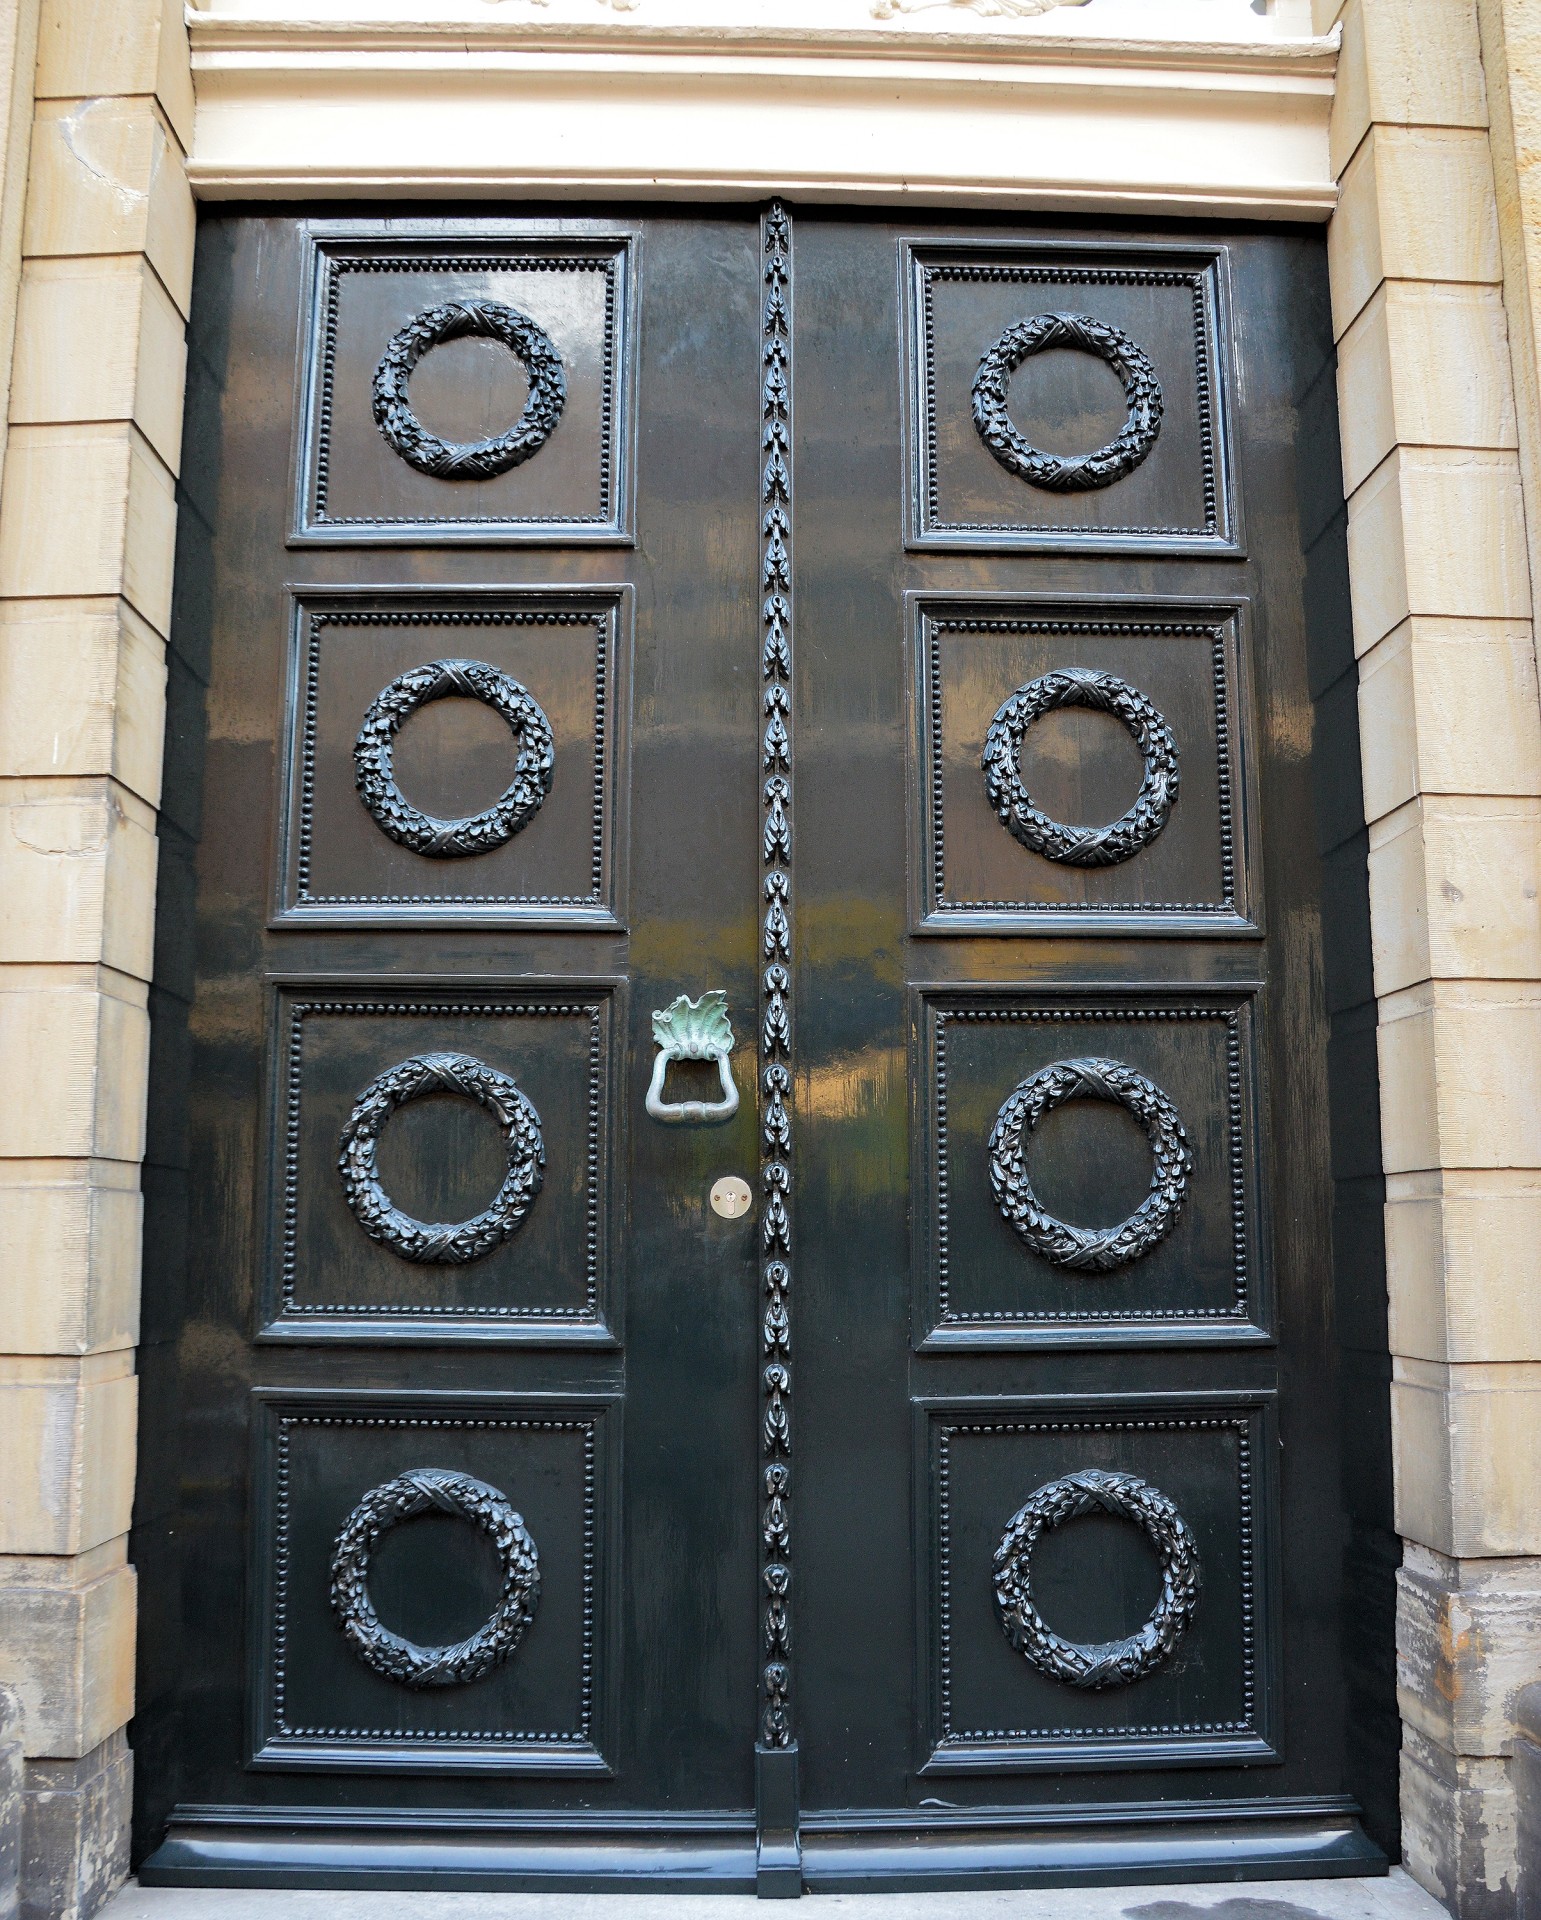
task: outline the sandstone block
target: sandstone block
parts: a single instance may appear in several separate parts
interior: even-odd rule
[[[1541,1669],[1541,1560],[1460,1561],[1410,1543],[1398,1577],[1397,1630],[1398,1685],[1404,1720],[1450,1754],[1501,1758],[1509,1749],[1518,1694]]]
[[[78,1555],[126,1533],[130,1524],[134,1478],[137,1390],[129,1352],[71,1358],[0,1356],[0,1554]]]
[[[25,1772],[20,1920],[89,1920],[128,1875],[132,1791],[132,1756],[120,1731],[80,1761],[28,1761]]]
[[[152,969],[156,854],[155,825],[151,811],[106,781],[0,780],[0,895],[8,904],[0,927],[0,962],[101,962],[137,978],[148,979]]]
[[[1510,453],[1397,448],[1349,501],[1348,541],[1355,651],[1360,657],[1410,615],[1519,620],[1529,618],[1531,604],[1524,513],[1517,457]]]
[[[134,1705],[136,1586],[134,1570],[123,1563],[123,1542],[114,1543],[117,1563],[98,1571],[93,1564],[101,1555],[54,1563],[17,1560],[0,1569],[0,1681],[15,1691],[22,1709],[24,1746],[29,1758],[75,1759],[87,1754],[130,1720]],[[68,1576],[80,1566],[98,1575],[73,1584]]]
[[[186,315],[190,293],[196,218],[179,143],[156,108],[144,97],[116,98],[109,95],[40,104],[34,123],[23,246],[26,257],[145,253],[175,304]]]
[[[1507,1767],[1503,1760],[1462,1758],[1449,1753],[1410,1727],[1405,1729],[1401,1759],[1401,1794],[1404,1865],[1409,1873],[1464,1920],[1513,1920],[1515,1877],[1515,1801]]]
[[[20,601],[0,604],[0,769],[19,776],[109,775],[153,808],[159,803],[165,718],[165,642],[121,598],[90,601]]]
[[[1491,160],[1486,135],[1480,131],[1376,125],[1358,147],[1341,177],[1339,202],[1327,235],[1335,335],[1341,337],[1384,279],[1499,285],[1502,271]]]
[[[1437,285],[1417,282],[1383,282],[1343,337],[1339,351],[1338,383],[1345,492],[1352,493],[1397,444],[1422,447],[1512,449],[1518,445],[1505,317],[1499,288]]]
[[[137,1338],[143,1207],[135,1170],[114,1162],[0,1162],[0,1273],[13,1277],[0,1312],[0,1346],[17,1354],[75,1354],[132,1347]]]
[[[179,464],[186,357],[184,322],[159,279],[140,256],[77,259],[35,259],[26,263],[19,297],[10,418],[16,424],[134,421],[173,474]]]
[[[7,455],[7,483],[0,504],[0,589],[19,598],[114,596],[121,593],[157,632],[164,634],[169,626],[176,512],[172,476],[131,425],[13,428]]]
[[[1541,989],[1517,983],[1440,981],[1406,990],[1381,1002],[1377,1038],[1380,1067],[1383,1164],[1388,1175],[1437,1168],[1533,1168],[1541,1166],[1541,1106],[1534,1089],[1541,1081]]]
[[[1397,1526],[1403,1536],[1450,1557],[1541,1556],[1541,1510],[1534,1497],[1541,1480],[1541,1366],[1523,1363],[1448,1366],[1398,1357],[1392,1385],[1393,1453]]]
[[[1511,1762],[1511,1773],[1516,1802],[1517,1901],[1516,1920],[1541,1920],[1541,1682],[1523,1689],[1517,1700],[1516,1729]]]
[[[1488,111],[1474,0],[1352,0],[1342,11],[1344,33],[1330,133],[1333,172],[1340,174],[1373,122],[1425,127],[1486,127]],[[1329,10],[1318,3],[1319,16]]]
[[[1430,978],[1501,979],[1541,977],[1541,800],[1436,795],[1418,798],[1370,828],[1368,862],[1376,991],[1382,996]]]
[[[1534,643],[1527,623],[1412,618],[1379,642],[1361,661],[1359,698],[1365,815],[1373,823],[1420,793],[1541,795],[1541,703],[1537,693]]]
[[[19,1883],[23,1822],[24,1763],[21,1736],[21,1707],[13,1690],[0,1685],[0,1920],[16,1920],[19,1908]]]
[[[148,1054],[147,1009],[89,985],[67,982],[7,989],[0,975],[0,1059],[5,1060],[4,1100],[0,1100],[0,1158],[108,1159],[136,1163],[143,1158]]]
[[[1534,1270],[1535,1248],[1541,1244],[1541,1178],[1524,1172],[1440,1171],[1389,1176],[1385,1212],[1391,1350],[1409,1357],[1449,1362],[1541,1361],[1541,1321],[1525,1281]]]
[[[185,22],[176,0],[44,0],[39,26],[37,97],[70,99],[108,95],[156,95],[186,151],[192,143],[193,99]]]

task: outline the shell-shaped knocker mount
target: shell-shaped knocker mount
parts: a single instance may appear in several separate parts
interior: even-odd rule
[[[729,1120],[738,1110],[739,1096],[729,1059],[734,1043],[724,991],[711,989],[694,1002],[682,993],[665,1009],[652,1013],[653,1034],[657,1052],[645,1104],[649,1116],[664,1123],[710,1124]],[[717,1101],[666,1102],[663,1098],[664,1079],[670,1062],[690,1060],[716,1062],[722,1095]]]

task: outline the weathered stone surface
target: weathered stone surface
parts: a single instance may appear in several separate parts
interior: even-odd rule
[[[1401,1793],[1405,1865],[1410,1873],[1464,1920],[1513,1920],[1516,1870],[1514,1793],[1506,1760],[1495,1758],[1468,1758],[1452,1754],[1409,1725],[1405,1729],[1401,1760]]]
[[[1516,1800],[1517,1920],[1541,1920],[1541,1680],[1521,1690],[1515,1700],[1515,1735],[1512,1749],[1511,1774]]]
[[[90,1920],[128,1873],[133,1759],[120,1730],[82,1759],[74,1761],[35,1761],[27,1763],[25,1777],[19,1920]]]
[[[0,1563],[0,1683],[15,1689],[21,1709],[24,1746],[31,1759],[70,1759],[91,1751],[129,1720],[134,1709],[136,1575],[125,1562],[125,1543],[121,1538],[75,1557],[6,1556]]]
[[[19,1701],[11,1689],[0,1685],[0,1920],[15,1920],[18,1911],[23,1799],[22,1715]]]
[[[1541,1560],[1518,1559],[1458,1561],[1409,1542],[1398,1577],[1397,1640],[1399,1697],[1405,1721],[1428,1739],[1461,1756],[1501,1759],[1509,1748],[1519,1692],[1541,1673]]]

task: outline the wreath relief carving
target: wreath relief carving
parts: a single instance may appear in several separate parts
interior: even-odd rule
[[[973,419],[981,440],[999,464],[1029,484],[1054,493],[1104,489],[1135,470],[1149,455],[1159,435],[1163,405],[1161,389],[1153,365],[1145,351],[1118,327],[1085,315],[1046,312],[1027,318],[1008,328],[982,358],[972,388]],[[1051,348],[1066,348],[1085,352],[1105,361],[1122,383],[1128,409],[1125,425],[1111,443],[1083,455],[1058,456],[1032,446],[1013,424],[1008,411],[1008,390],[1012,374],[1025,360]]]
[[[1040,1486],[1009,1522],[994,1556],[994,1593],[1002,1628],[1012,1646],[1036,1669],[1068,1685],[1088,1691],[1129,1684],[1157,1670],[1171,1657],[1192,1619],[1200,1597],[1201,1565],[1194,1536],[1172,1501],[1155,1487],[1131,1474],[1083,1469]],[[1130,1520],[1144,1531],[1162,1562],[1162,1590],[1156,1606],[1138,1633],[1110,1642],[1091,1644],[1067,1640],[1049,1628],[1032,1600],[1031,1553],[1039,1538],[1067,1521],[1099,1510]]]
[[[534,697],[518,682],[486,662],[444,658],[399,674],[381,691],[367,711],[354,747],[355,784],[364,806],[384,833],[413,851],[434,858],[455,858],[491,851],[520,831],[535,816],[551,788],[554,769],[554,735],[546,714]],[[496,803],[476,814],[445,821],[410,805],[395,780],[394,739],[407,718],[435,700],[456,696],[480,700],[504,717],[520,742],[513,778]]]
[[[348,1516],[336,1540],[331,1570],[331,1604],[340,1627],[358,1657],[378,1673],[414,1688],[462,1685],[483,1677],[514,1653],[533,1616],[540,1592],[539,1555],[523,1520],[501,1492],[468,1474],[433,1468],[413,1469],[369,1491]],[[397,1635],[380,1622],[367,1588],[370,1562],[381,1535],[402,1522],[433,1510],[450,1514],[481,1528],[491,1539],[502,1567],[502,1594],[492,1616],[476,1633],[457,1643],[424,1647]]]
[[[1076,667],[1050,671],[1019,688],[999,708],[988,731],[981,760],[988,800],[1005,827],[1022,845],[1054,862],[1087,868],[1121,864],[1152,843],[1165,827],[1179,794],[1180,764],[1175,738],[1163,715],[1142,692],[1112,674]],[[1020,769],[1020,750],[1029,725],[1045,713],[1074,706],[1112,713],[1125,725],[1143,756],[1144,768],[1139,792],[1130,808],[1114,822],[1100,827],[1071,826],[1055,821],[1035,806]]]
[[[1185,1130],[1173,1102],[1150,1079],[1117,1061],[1082,1057],[1053,1063],[1024,1079],[1001,1106],[987,1143],[990,1186],[1002,1215],[1029,1248],[1053,1265],[1079,1271],[1107,1272],[1145,1256],[1173,1229],[1191,1181],[1193,1162]],[[1109,1228],[1078,1227],[1056,1218],[1043,1207],[1033,1190],[1026,1166],[1026,1144],[1037,1125],[1054,1109],[1078,1097],[1124,1105],[1143,1125],[1154,1157],[1149,1193],[1133,1215]]]
[[[545,1159],[540,1119],[534,1106],[509,1076],[466,1054],[434,1053],[410,1057],[370,1082],[359,1095],[342,1131],[337,1164],[347,1205],[366,1234],[412,1263],[462,1265],[480,1258],[518,1231],[542,1187]],[[503,1132],[508,1172],[492,1202],[482,1212],[461,1223],[422,1223],[397,1208],[384,1191],[378,1174],[378,1142],[390,1115],[407,1102],[437,1090],[467,1096],[493,1114]]]
[[[484,480],[503,474],[531,458],[543,446],[560,419],[566,398],[566,378],[559,352],[543,327],[516,308],[490,300],[447,301],[424,310],[393,335],[376,369],[372,384],[372,415],[388,445],[411,467],[434,478]],[[529,377],[529,393],[518,420],[506,433],[467,443],[448,442],[424,427],[412,408],[407,394],[412,372],[425,353],[442,343],[467,336],[498,339],[520,359]]]

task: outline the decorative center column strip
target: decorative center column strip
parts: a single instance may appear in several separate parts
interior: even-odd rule
[[[792,1283],[792,829],[792,642],[791,231],[785,207],[774,201],[761,222],[764,299],[762,335],[763,470],[762,474],[763,710],[763,918],[761,1219],[764,1289],[763,1350],[763,1643],[761,1746],[767,1749],[793,1748],[790,1529],[792,1476],[790,1292]]]

